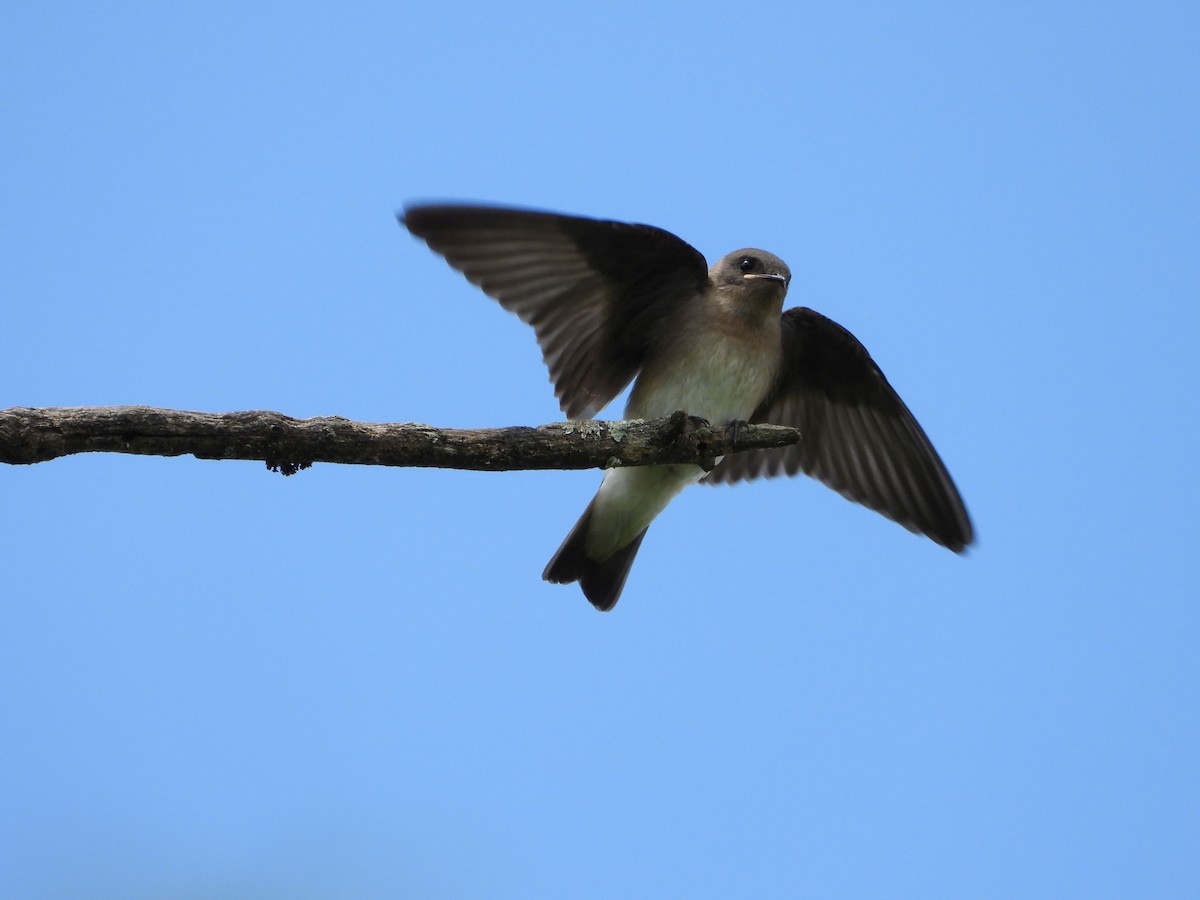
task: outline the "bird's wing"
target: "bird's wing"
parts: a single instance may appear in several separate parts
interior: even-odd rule
[[[673,311],[699,295],[708,283],[707,265],[702,255],[683,240],[659,228],[539,212],[489,207],[432,205],[407,208],[400,221],[482,290],[533,327],[562,408],[569,418],[590,418],[615,397],[637,373],[650,346]]]
[[[751,421],[793,426],[801,431],[801,442],[782,449],[731,454],[704,479],[708,484],[804,472],[844,495],[959,553],[974,539],[972,525],[960,495],[931,442],[861,343],[848,330],[808,308],[793,308],[782,317],[783,349],[781,372],[771,393],[753,414]]]

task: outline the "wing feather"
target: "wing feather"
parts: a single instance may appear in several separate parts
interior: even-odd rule
[[[470,281],[533,327],[562,408],[570,418],[592,417],[609,402],[636,376],[665,320],[704,291],[708,283],[707,264],[700,253],[676,236],[655,227],[496,207],[430,205],[407,208],[401,222]]]
[[[710,484],[805,472],[849,499],[881,513],[912,531],[922,533],[958,553],[973,541],[973,527],[958,490],[928,437],[860,342],[849,331],[808,308],[794,308],[783,314],[783,362],[776,386],[752,417],[752,421],[790,425],[802,431],[800,444],[769,451],[752,451],[728,455],[704,480]]]

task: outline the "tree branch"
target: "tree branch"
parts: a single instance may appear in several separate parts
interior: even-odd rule
[[[333,416],[298,420],[269,410],[217,414],[132,406],[0,410],[0,463],[31,464],[83,452],[109,452],[163,456],[191,455],[201,459],[259,460],[288,476],[316,462],[484,470],[574,469],[671,463],[694,463],[710,470],[716,457],[732,452],[736,430],[736,450],[775,448],[799,442],[796,429],[771,425],[714,426],[680,412],[658,420],[578,421],[539,426],[480,429],[446,429],[420,424],[384,424],[357,422]]]

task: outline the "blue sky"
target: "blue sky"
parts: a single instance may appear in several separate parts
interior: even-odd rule
[[[420,198],[489,201],[659,224],[713,257],[758,245],[786,259],[794,275],[788,301],[827,313],[865,343],[936,443],[970,507],[980,541],[961,559],[805,479],[688,490],[652,527],[618,608],[601,616],[572,588],[543,584],[539,572],[596,488],[598,473],[483,473],[320,466],[287,480],[254,463],[89,455],[2,471],[4,588],[0,614],[0,885],[7,896],[834,897],[1195,897],[1200,890],[1200,760],[1196,342],[1200,337],[1200,12],[1194,4],[554,4],[162,5],[9,4],[0,9],[1,406],[144,404],[212,411],[251,409],[464,427],[539,424],[560,417],[531,333],[396,226],[395,210]]]

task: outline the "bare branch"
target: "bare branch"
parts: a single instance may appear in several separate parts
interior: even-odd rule
[[[679,412],[660,420],[576,421],[539,426],[480,429],[446,429],[420,424],[384,424],[357,422],[337,417],[295,419],[269,410],[217,414],[132,406],[0,410],[0,463],[29,464],[89,451],[165,456],[191,455],[203,459],[263,460],[271,469],[290,475],[316,462],[484,470],[574,469],[671,463],[696,463],[709,470],[718,456],[733,452],[734,428],[708,424]],[[743,424],[736,429],[736,450],[773,448],[798,443],[799,432],[785,426]]]

